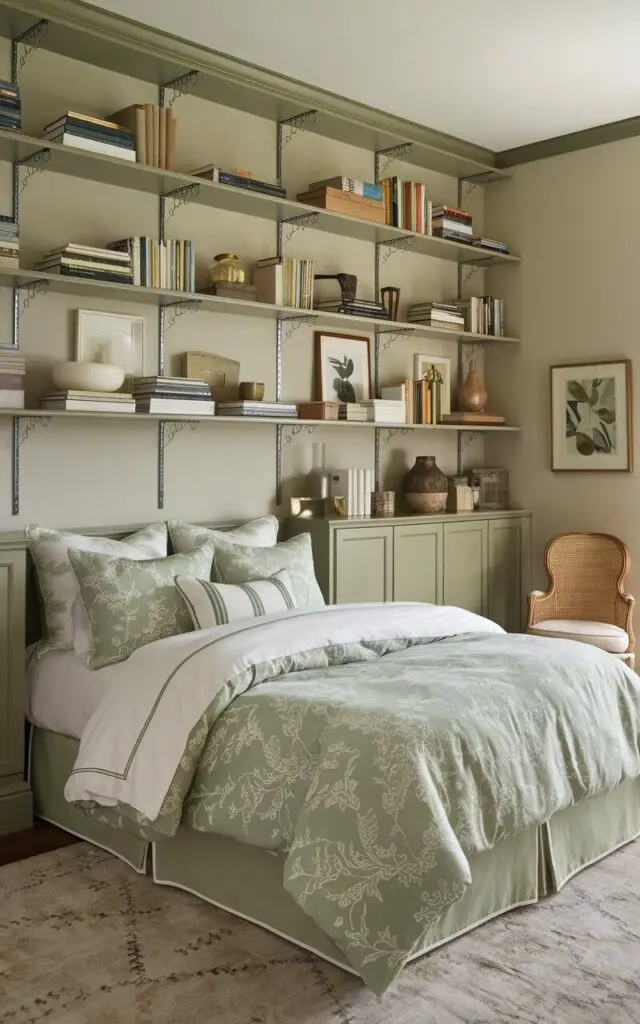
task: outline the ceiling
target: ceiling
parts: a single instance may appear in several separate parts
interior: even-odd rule
[[[96,6],[394,114],[454,136],[499,151],[640,114],[640,0],[320,0],[179,0],[90,0]]]

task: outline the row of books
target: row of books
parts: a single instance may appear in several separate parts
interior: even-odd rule
[[[0,408],[24,408],[25,403],[24,392],[26,360],[18,352],[7,350],[0,350]]]
[[[407,315],[408,322],[421,324],[427,326],[455,330],[465,330],[465,319],[459,304],[455,302],[448,303],[440,302],[423,302],[411,305],[408,310]]]
[[[396,421],[426,425],[435,425],[441,422],[443,415],[448,412],[448,408],[443,391],[443,382],[436,380],[430,381],[426,378],[411,381],[408,378],[401,382],[381,387],[380,392],[382,400],[391,401],[403,409],[404,419]]]
[[[503,336],[505,332],[504,325],[504,301],[500,298],[489,296],[473,296],[459,301],[458,305],[464,318],[465,330],[475,333],[499,336]]]
[[[131,267],[132,283],[139,286],[190,292],[195,291],[195,250],[191,240],[181,239],[168,239],[163,242],[157,239],[144,236],[134,236],[109,243],[108,248],[111,254],[128,258]]]
[[[19,87],[16,83],[8,81],[0,81],[0,127],[7,129],[21,130],[22,126],[21,113],[21,101]]]
[[[138,379],[134,389],[135,411],[139,413],[171,413],[179,415],[192,413],[198,416],[214,416],[217,404],[212,400],[210,385],[203,381],[190,378],[185,378],[158,376],[149,376]]]
[[[105,249],[69,242],[66,246],[50,251],[36,265],[36,269],[49,273],[125,284],[133,284],[131,260],[128,253],[120,253]]]
[[[253,270],[253,284],[256,290],[255,295],[256,301],[282,306],[313,310],[314,278],[315,263],[313,260],[297,258],[284,258],[275,256],[258,261]]]
[[[433,231],[432,222],[433,213],[432,200],[427,197],[427,187],[423,182],[405,181],[395,176],[384,179],[380,182],[387,224],[426,235],[431,235]]]
[[[19,239],[17,222],[13,215],[0,215],[0,268],[6,268],[17,269],[19,266]]]
[[[347,517],[367,517],[371,515],[371,495],[375,488],[375,473],[373,468],[350,468],[346,469],[338,469],[331,471],[331,497],[341,497],[345,499],[346,513]]]
[[[214,183],[219,183],[280,198],[286,199],[286,189],[281,186],[254,178],[247,172],[236,171],[233,173],[220,169],[213,164],[209,164],[191,171],[192,176],[203,178]]]
[[[471,215],[457,208],[444,205],[438,205],[433,208],[432,228],[434,236],[446,239],[471,244],[473,240],[473,228]]]
[[[48,141],[134,162],[136,158],[134,138],[132,133],[113,121],[106,120],[90,115],[69,110],[45,126],[42,137]]]
[[[109,120],[129,131],[134,142],[135,160],[139,163],[169,170],[174,169],[176,145],[177,119],[172,108],[167,108],[151,103],[137,103],[117,111],[109,116]]]

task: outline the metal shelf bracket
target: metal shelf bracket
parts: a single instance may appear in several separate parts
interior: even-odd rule
[[[457,434],[457,475],[461,475],[464,471],[463,468],[463,454],[471,445],[475,439],[477,431],[468,430],[470,431],[459,431]]]
[[[51,422],[50,418],[33,416],[25,417],[13,416],[12,421],[12,515],[18,515],[20,508],[20,450],[36,429],[49,427]]]
[[[403,238],[384,240],[377,244],[378,257],[380,265],[384,264],[391,256],[395,254],[409,251],[415,244],[416,239],[410,236]],[[384,252],[382,249],[378,247],[384,247]]]
[[[13,163],[13,216],[17,223],[19,215],[19,199],[34,176],[44,170],[51,157],[51,149],[43,148],[18,161]],[[21,181],[20,170],[26,167],[26,173]]]
[[[164,240],[164,231],[166,226],[166,222],[172,218],[180,207],[190,204],[200,194],[200,186],[197,182],[171,191],[160,196],[160,216],[162,224],[162,240]],[[167,211],[167,200],[170,200],[172,204]]]
[[[413,143],[403,143],[388,148],[376,151],[374,164],[375,172],[375,181],[378,182],[389,166],[393,162],[411,154],[413,151]]]
[[[179,318],[189,313],[197,313],[201,307],[200,300],[192,299],[181,301],[177,301],[172,303],[164,304],[160,307],[160,314],[162,334],[173,327]],[[163,365],[162,370],[164,367],[164,358],[162,358]]]
[[[197,86],[199,79],[199,72],[192,70],[167,82],[160,86],[160,106],[164,106],[173,107],[177,99],[190,94]],[[173,93],[168,102],[166,102],[168,92]]]
[[[38,49],[47,35],[50,26],[46,19],[41,19],[23,33],[12,40],[12,57],[11,61],[12,81],[17,84],[18,77],[30,55]],[[24,47],[24,51],[20,56],[19,49],[20,45]]]

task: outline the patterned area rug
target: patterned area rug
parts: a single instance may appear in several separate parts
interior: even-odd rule
[[[106,853],[83,843],[0,868],[0,1021],[12,1024],[43,1021],[70,1024],[315,1024],[504,1024],[515,1021],[530,1024],[640,1024],[640,842],[630,845],[576,877],[561,893],[531,908],[517,910],[448,945],[410,966],[382,1000],[377,1000],[357,979],[263,930],[235,918],[183,892],[157,886]]]

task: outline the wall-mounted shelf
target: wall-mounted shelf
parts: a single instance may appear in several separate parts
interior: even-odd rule
[[[339,327],[366,330],[377,329],[391,333],[410,332],[414,335],[444,340],[461,341],[477,344],[518,343],[520,339],[515,337],[474,334],[470,332],[433,328],[413,323],[362,317],[289,307],[281,307],[265,303],[225,298],[204,294],[143,287],[60,275],[48,275],[43,272],[26,269],[11,270],[1,269],[0,284],[12,287],[26,287],[30,284],[46,284],[46,290],[63,294],[72,294],[87,297],[104,297],[159,306],[188,302],[198,302],[198,308],[211,313],[220,313],[268,319],[272,321],[313,317],[318,324],[326,324],[333,328]]]

